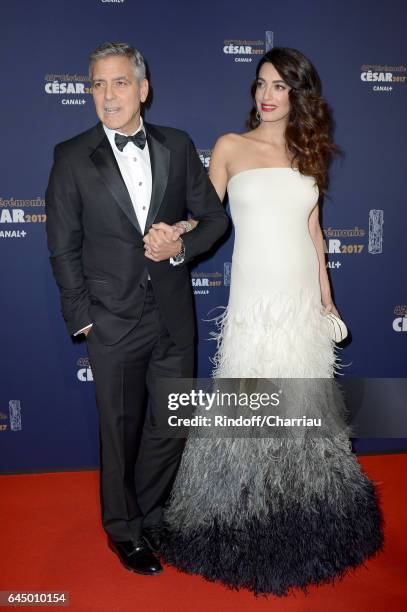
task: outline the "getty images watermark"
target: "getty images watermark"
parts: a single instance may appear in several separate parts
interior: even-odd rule
[[[279,406],[281,397],[282,391],[267,393],[225,392],[218,389],[213,392],[206,392],[201,389],[197,390],[193,389],[189,392],[169,393],[168,398],[168,410],[176,411],[183,407],[188,408],[200,409],[206,412],[240,407],[255,411],[266,408]],[[168,423],[170,427],[263,427],[322,427],[322,418],[297,417],[284,418],[276,414],[253,414],[246,417],[242,414],[232,417],[225,414],[216,414],[212,416],[201,414],[195,414],[191,416],[184,416],[172,415],[168,417]]]
[[[162,379],[157,389],[155,418],[159,435],[166,437],[275,437],[312,436],[319,437],[346,431],[342,397],[331,379],[223,379]]]

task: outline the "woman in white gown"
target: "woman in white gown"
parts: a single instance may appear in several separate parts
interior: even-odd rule
[[[254,105],[248,122],[250,132],[224,135],[217,141],[210,164],[210,177],[221,199],[228,193],[235,234],[229,304],[220,321],[214,375],[221,378],[275,378],[332,379],[338,364],[325,313],[337,311],[332,301],[319,220],[319,198],[325,190],[328,164],[337,147],[332,142],[330,112],[322,96],[319,76],[309,60],[295,49],[275,48],[260,59],[252,92]],[[187,572],[199,574],[211,580],[219,580],[233,588],[245,587],[258,594],[285,595],[292,586],[305,589],[307,585],[336,580],[383,548],[382,517],[374,484],[367,478],[353,454],[345,427],[341,433],[330,436],[232,438],[191,436],[187,442],[165,517],[161,551],[166,561]],[[342,411],[341,403],[315,397],[306,398],[323,415]]]

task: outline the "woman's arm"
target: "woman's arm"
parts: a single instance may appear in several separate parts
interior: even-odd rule
[[[229,135],[224,135],[219,138],[216,143],[212,152],[209,170],[209,177],[221,201],[224,199],[227,186],[228,176],[226,160],[230,151],[231,144]],[[150,249],[153,254],[148,257],[153,258],[156,251],[165,243],[171,243],[177,241],[179,237],[186,233],[195,229],[198,225],[200,221],[190,218],[186,221],[192,225],[191,229],[186,230],[185,221],[180,221],[171,226],[169,226],[163,223],[153,224],[149,232],[144,238],[145,248]]]
[[[226,192],[228,177],[226,160],[230,147],[228,135],[224,135],[219,138],[216,143],[212,152],[209,170],[209,177],[221,201],[224,199]],[[192,226],[191,230],[186,230],[184,227],[184,220],[173,225],[176,227],[183,228],[183,232],[192,230],[198,225],[198,221],[191,218],[187,220]]]
[[[228,178],[226,166],[226,159],[229,146],[227,135],[220,137],[216,143],[212,152],[209,170],[209,177],[220,199],[223,200],[225,196]],[[173,227],[178,229],[181,233],[176,235],[176,239],[180,235],[196,228],[199,222],[193,218],[189,218],[187,221],[192,227],[186,230],[185,221],[180,221],[174,224]]]
[[[321,301],[325,309],[325,313],[330,312],[338,315],[338,312],[332,300],[331,290],[329,278],[326,266],[326,261],[323,236],[319,221],[319,205],[317,204],[312,211],[309,218],[309,231],[317,252],[319,263],[319,278],[321,294]]]
[[[227,159],[229,159],[230,151],[232,144],[229,134],[225,134],[218,139],[213,149],[209,169],[209,177],[221,201],[223,201],[226,193],[228,178]]]

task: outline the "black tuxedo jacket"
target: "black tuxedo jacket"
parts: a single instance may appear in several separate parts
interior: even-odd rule
[[[52,269],[60,290],[62,311],[68,330],[72,334],[90,323],[94,324],[92,331],[102,343],[112,346],[137,324],[141,316],[149,273],[160,312],[172,338],[181,347],[193,342],[195,328],[191,285],[187,265],[172,266],[168,260],[157,263],[145,258],[143,236],[131,200],[102,124],[98,123],[95,127],[55,147],[54,160],[46,193],[46,224]],[[183,236],[186,249],[185,264],[197,255],[206,251],[226,230],[227,218],[217,194],[210,182],[188,135],[180,130],[145,123],[152,170],[152,194],[145,232],[155,222],[174,223],[187,217],[187,210],[199,222],[198,227]]]

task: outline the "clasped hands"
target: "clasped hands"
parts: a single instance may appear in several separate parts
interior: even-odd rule
[[[181,226],[174,225],[172,226],[162,222],[152,225],[150,229],[143,239],[145,251],[145,256],[155,262],[159,262],[177,256],[181,250],[182,244],[179,238],[186,230]]]

